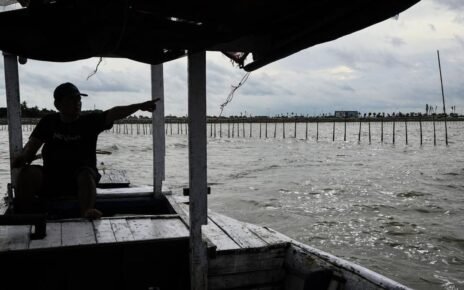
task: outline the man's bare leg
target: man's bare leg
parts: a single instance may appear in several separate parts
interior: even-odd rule
[[[21,213],[32,213],[38,211],[38,201],[37,196],[43,185],[43,172],[41,166],[35,166],[27,165],[20,169],[17,179],[17,187],[15,193],[15,202],[16,210]]]
[[[90,169],[82,169],[79,173],[77,177],[78,189],[79,203],[80,201],[81,216],[87,218],[96,219],[101,218],[102,214],[100,211],[95,208],[96,196],[96,183],[92,173]]]

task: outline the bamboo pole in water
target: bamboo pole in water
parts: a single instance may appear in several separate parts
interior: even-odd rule
[[[227,120],[228,128],[228,138],[230,138],[231,137],[230,132],[231,134],[230,129],[230,120]]]
[[[308,121],[306,121],[305,130],[305,140],[308,140]]]
[[[294,137],[296,140],[297,134],[297,122],[295,118],[294,129]]]
[[[320,122],[316,121],[316,141],[318,141],[319,137],[319,129],[318,131],[319,125],[319,123]]]
[[[245,120],[242,120],[242,134],[243,132],[242,136],[245,138],[246,137],[245,132]]]
[[[369,139],[369,144],[371,144],[371,122],[369,119],[368,124]]]
[[[393,143],[394,145],[395,143],[395,126],[396,122],[394,120],[393,123],[393,141],[392,139]]]
[[[440,78],[442,95],[443,105],[444,120],[445,128],[445,140],[447,146],[448,144],[448,137],[447,126],[446,113],[445,100],[443,82],[441,67],[440,56],[438,49],[437,51],[438,61],[439,66]]]
[[[275,125],[274,132],[274,140],[276,138],[277,132],[277,122],[275,122],[274,125]]]
[[[283,123],[283,139],[285,139],[285,122],[283,121],[282,125]]]
[[[361,141],[361,133],[362,123],[360,119],[359,124],[359,128],[358,139],[358,143],[362,142]]]
[[[222,138],[222,123],[220,120],[219,125],[219,137]]]
[[[381,143],[383,143],[383,117],[381,120]]]
[[[335,141],[335,120],[333,123],[333,141]]]
[[[436,146],[436,127],[435,123],[435,119],[434,115],[432,119],[433,121],[433,132],[434,142],[434,146]]]
[[[249,138],[252,138],[252,123],[250,120],[249,127]]]
[[[259,137],[261,140],[262,136],[262,125],[260,121],[259,126]]]
[[[267,140],[268,136],[268,120],[266,120],[265,125],[265,137]]]
[[[420,133],[420,144],[422,147],[423,142],[422,127],[422,122],[420,117],[419,121]]]
[[[344,124],[344,140],[346,143],[346,132],[347,126],[346,119],[345,117]]]
[[[407,118],[405,121],[405,142],[407,146],[408,144],[408,133],[407,122]]]

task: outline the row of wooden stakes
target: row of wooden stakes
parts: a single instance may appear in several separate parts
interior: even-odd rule
[[[297,138],[298,124],[305,126],[304,135],[305,140],[310,139],[308,127],[310,123],[306,122],[283,123],[271,122],[251,123],[239,122],[209,122],[207,130],[207,135],[212,138],[235,138],[246,137],[253,138],[253,133],[260,138],[279,138]],[[116,123],[108,132],[117,134],[136,135],[152,135],[152,124],[148,123]],[[358,142],[361,142],[362,128],[367,125],[368,132],[368,142],[372,142],[371,121],[360,121],[358,122],[332,122],[332,141],[336,141],[336,123],[340,123],[344,125],[343,136],[343,141],[347,141],[347,123],[359,123]],[[172,123],[165,123],[165,135],[188,135],[188,124],[184,122]],[[398,121],[382,122],[375,122],[380,124],[380,142],[384,142],[386,137],[384,123],[391,123],[392,131],[390,136],[394,145],[396,141],[396,125]],[[444,126],[445,130],[445,142],[448,146],[448,125],[445,119],[441,121],[433,121],[433,144],[437,145],[437,123],[442,123],[440,127]],[[320,123],[327,126],[328,122],[314,122],[315,126],[315,134],[314,138],[317,142],[320,138]],[[405,143],[408,144],[408,124],[410,121],[404,120],[404,130]],[[418,121],[419,126],[420,144],[423,145],[423,122]],[[23,131],[32,131],[35,125],[30,124],[28,125],[23,125]],[[7,125],[0,125],[0,131],[7,131]],[[288,126],[293,126],[293,132],[287,130]],[[253,127],[254,124],[259,125],[259,129]],[[277,127],[282,125],[279,134]]]

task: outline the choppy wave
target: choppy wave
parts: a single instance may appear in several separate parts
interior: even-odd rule
[[[349,140],[332,142],[332,127],[320,124],[319,141],[315,140],[314,128],[310,126],[309,140],[302,140],[301,135],[296,138],[278,139],[240,138],[209,138],[208,143],[208,182],[212,189],[208,204],[214,210],[242,220],[267,226],[320,249],[354,261],[416,289],[464,289],[462,270],[464,258],[464,237],[462,227],[464,219],[464,167],[464,136],[460,133],[451,136],[451,132],[464,132],[464,124],[450,124],[449,135],[456,139],[447,147],[440,139],[435,147],[429,136],[422,148],[418,143],[417,133],[411,132],[408,146],[404,145],[404,136],[396,135],[397,144],[391,144],[392,136],[386,134],[383,145],[375,134],[369,146],[364,132],[358,144],[357,126],[353,127],[355,131],[347,134]],[[98,156],[99,161],[110,167],[118,167],[126,170],[133,185],[152,184],[152,137],[141,135],[132,136],[104,133],[100,138],[98,147],[114,154]],[[166,137],[166,184],[178,194],[189,184],[187,136],[175,136]],[[0,154],[0,191],[5,192],[9,177],[8,154]],[[7,147],[7,132],[0,131],[0,151]]]

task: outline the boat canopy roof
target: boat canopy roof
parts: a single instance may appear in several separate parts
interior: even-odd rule
[[[224,1],[210,0],[18,0],[24,8],[0,12],[0,26],[2,30],[0,40],[0,50],[27,58],[47,61],[60,62],[71,61],[93,57],[121,57],[151,64],[158,64],[184,56],[187,51],[220,51],[235,61],[246,71],[252,71],[270,63],[312,46],[336,39],[397,15],[421,0],[310,0],[302,1],[246,0]],[[17,1],[11,0],[0,0],[0,5],[4,6]]]

